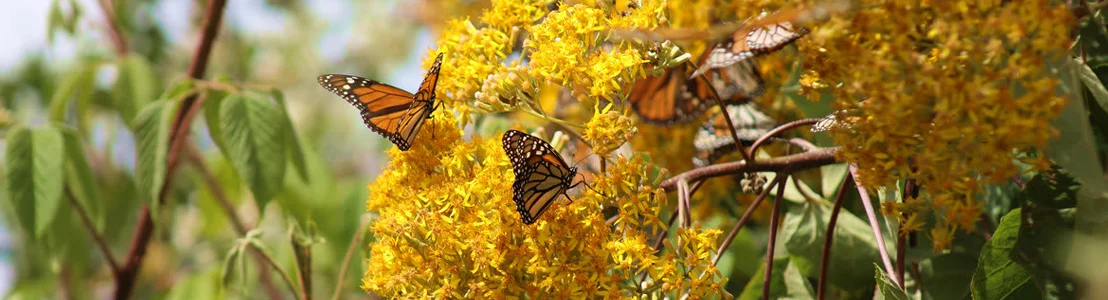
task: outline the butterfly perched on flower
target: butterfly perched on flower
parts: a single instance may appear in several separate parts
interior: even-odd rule
[[[821,132],[839,129],[842,128],[849,128],[850,125],[859,121],[862,117],[849,115],[852,111],[857,114],[860,111],[856,110],[840,110],[827,115],[822,118],[814,124],[810,129],[811,132]],[[860,98],[858,101],[859,105],[864,105],[869,98]]]
[[[715,104],[714,97],[718,97],[726,104],[739,104],[747,102],[763,93],[765,84],[756,66],[753,61],[746,61],[727,68],[714,70],[705,76],[689,78],[685,75],[692,67],[686,63],[665,71],[662,76],[636,80],[630,91],[628,98],[632,107],[642,120],[656,124],[686,123],[699,117],[702,113]],[[702,55],[701,60],[707,59],[708,55]]]
[[[724,118],[723,110],[714,115],[701,126],[694,140],[694,145],[698,152],[698,157],[694,158],[694,164],[701,166],[709,164],[724,155],[739,149]],[[740,143],[748,146],[774,128],[777,124],[773,119],[757,108],[753,101],[743,104],[726,106],[728,115],[732,121]]]
[[[559,196],[564,195],[569,198],[567,191],[582,183],[572,184],[573,179],[577,174],[577,168],[569,166],[554,148],[548,143],[542,139],[517,130],[508,130],[502,137],[502,146],[512,165],[516,178],[513,184],[513,200],[524,224],[533,224],[549,207]]]
[[[443,56],[441,52],[428,71],[415,95],[394,86],[356,76],[337,74],[325,74],[317,78],[320,85],[349,102],[360,110],[363,121],[369,128],[387,138],[401,150],[408,150],[423,124],[434,110],[436,95],[435,91]]]

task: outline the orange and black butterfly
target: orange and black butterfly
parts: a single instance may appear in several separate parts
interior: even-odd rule
[[[694,164],[701,166],[711,163],[723,155],[739,149],[724,118],[724,112],[720,111],[715,114],[701,126],[694,140],[694,145],[698,151],[699,157],[694,158]],[[777,124],[773,119],[757,108],[753,101],[743,104],[726,106],[728,115],[732,121],[740,143],[748,146],[774,128]]]
[[[822,132],[844,128],[849,128],[850,125],[859,121],[862,118],[858,116],[851,116],[851,110],[840,110],[825,116],[815,123],[810,129],[811,132]],[[858,102],[864,104],[868,99],[868,97],[859,99]],[[845,121],[840,121],[840,118],[843,118]],[[857,113],[856,109],[854,112]]]
[[[761,95],[764,90],[764,82],[756,66],[753,61],[745,61],[727,68],[714,70],[708,74],[708,78],[698,76],[690,79],[686,74],[691,68],[688,63],[665,71],[662,76],[645,78],[636,81],[632,87],[628,98],[634,111],[646,122],[658,124],[686,123],[698,117],[711,106],[715,105],[714,97],[718,97],[726,104],[741,104]],[[702,55],[701,60],[707,59],[708,55]]]
[[[360,110],[363,121],[372,130],[386,137],[401,150],[408,150],[424,122],[434,110],[436,96],[435,89],[443,56],[441,52],[428,71],[417,93],[413,94],[393,86],[357,76],[336,74],[326,74],[318,77],[319,83],[325,88],[346,100]]]
[[[567,191],[581,183],[571,184],[577,173],[577,168],[568,166],[564,159],[544,140],[520,131],[508,130],[502,137],[502,146],[513,166],[513,170],[516,176],[513,186],[513,200],[524,224],[532,224],[540,217],[559,196],[564,195],[569,198]]]
[[[710,50],[707,58],[692,75],[694,77],[704,73],[711,69],[723,68],[739,62],[746,61],[753,57],[773,52],[798,39],[808,33],[807,28],[794,28],[791,18],[780,15],[788,12],[788,16],[798,16],[796,12],[791,10],[768,17],[763,13],[760,20],[756,20],[740,28],[732,34],[730,38],[717,44]],[[769,23],[765,20],[775,20]]]

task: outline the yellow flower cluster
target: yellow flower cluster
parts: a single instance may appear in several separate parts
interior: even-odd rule
[[[389,150],[391,160],[384,173],[371,184],[367,208],[378,212],[381,217],[370,227],[375,237],[362,288],[390,297],[471,298],[499,298],[508,295],[558,299],[634,297],[672,291],[688,292],[700,296],[722,293],[722,281],[710,263],[719,234],[717,230],[679,229],[678,252],[659,259],[648,238],[665,227],[658,216],[666,201],[665,192],[656,187],[661,178],[640,157],[618,158],[594,184],[603,195],[588,189],[570,204],[555,203],[537,223],[529,226],[521,222],[512,199],[512,170],[499,138],[473,137],[471,142],[464,141],[451,113],[442,113],[430,119],[409,151]],[[622,211],[615,227],[607,226],[601,211],[607,205],[619,207]],[[639,279],[643,271],[657,279],[640,286]]]
[[[916,213],[932,211],[941,217],[933,236],[938,248],[956,229],[971,230],[981,210],[978,194],[983,184],[996,184],[1021,171],[1014,163],[1020,151],[1043,147],[1056,133],[1051,124],[1065,102],[1054,92],[1058,81],[1048,74],[1047,63],[1064,55],[1070,44],[1071,15],[1063,5],[1047,0],[1011,1],[922,1],[904,0],[876,1],[866,0],[860,4],[856,15],[848,19],[836,19],[814,30],[810,37],[799,43],[809,70],[802,79],[805,88],[829,91],[835,95],[838,107],[856,109],[862,116],[847,130],[833,132],[837,144],[842,144],[841,159],[858,164],[861,183],[870,187],[891,186],[898,180],[913,178],[919,181],[932,205],[889,210],[909,222]],[[869,97],[861,104],[854,99]]]
[[[584,139],[592,145],[592,151],[601,157],[606,157],[612,152],[629,140],[637,133],[637,130],[632,124],[631,118],[614,110],[610,110],[603,113],[594,114],[592,118],[588,123],[584,132]]]

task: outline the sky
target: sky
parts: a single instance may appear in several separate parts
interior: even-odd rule
[[[6,1],[4,9],[0,9],[0,18],[18,26],[0,26],[0,63],[0,74],[6,73],[18,65],[27,55],[39,52],[51,63],[64,63],[73,59],[78,43],[64,34],[57,34],[53,43],[48,43],[47,20],[52,0],[34,0],[30,1]],[[350,27],[354,22],[349,0],[305,0],[316,16],[328,20],[329,28],[317,46],[326,60],[337,61],[341,56],[353,33]],[[281,13],[265,6],[264,0],[235,0],[228,3],[224,26],[232,26],[247,32],[262,34],[279,33],[285,21]],[[188,19],[193,0],[160,0],[154,10],[155,17],[171,43],[178,43],[191,36],[188,30]],[[404,89],[416,90],[422,79],[421,58],[422,51],[433,46],[431,35],[424,31],[417,37],[416,44],[412,49],[418,53],[410,57],[386,79],[389,83]],[[75,0],[82,8],[82,18],[78,26],[88,39],[101,40],[106,38],[104,31],[96,27],[103,23],[103,14],[95,0]],[[5,229],[0,228],[0,295],[6,295],[14,282],[12,242]]]

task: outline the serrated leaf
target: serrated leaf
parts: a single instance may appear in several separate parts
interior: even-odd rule
[[[66,156],[66,186],[76,199],[78,203],[84,207],[89,216],[93,221],[97,231],[104,229],[104,219],[103,206],[99,199],[99,191],[90,166],[85,154],[84,147],[77,132],[70,128],[61,128],[61,132],[64,139]]]
[[[1009,255],[1016,243],[1020,224],[1020,217],[1021,209],[1015,209],[1003,217],[991,239],[987,241],[981,252],[971,283],[971,292],[974,299],[982,300],[999,299],[1036,299],[1040,298],[1038,290],[1031,281],[1031,275],[1022,267],[1010,259]]]
[[[230,95],[226,92],[221,90],[209,90],[206,97],[207,99],[204,103],[204,115],[207,128],[210,137],[217,147],[224,155],[228,155],[227,148],[224,138],[222,126],[220,120],[220,109],[224,100]]]
[[[913,299],[907,295],[905,291],[898,287],[897,285],[884,270],[875,263],[873,265],[875,269],[875,273],[874,277],[877,282],[877,286],[879,291],[879,295],[884,299],[905,300]]]
[[[828,282],[848,290],[873,286],[873,278],[868,268],[858,268],[857,266],[868,265],[878,262],[879,254],[870,225],[844,209],[839,212],[834,234],[828,271],[836,276],[830,277]],[[811,277],[817,277],[827,226],[830,219],[831,207],[818,203],[807,203],[790,207],[786,213],[781,231],[781,237],[793,258],[804,273]]]
[[[304,151],[300,142],[297,132],[289,114],[288,113],[288,108],[283,93],[277,89],[273,89],[270,93],[277,103],[279,104],[283,114],[283,118],[285,122],[285,127],[284,131],[287,135],[286,139],[289,143],[289,154],[292,162],[301,178],[310,184],[309,174]]]
[[[157,99],[164,99],[176,101],[181,99],[190,94],[194,91],[195,83],[191,78],[187,78],[176,82],[169,88],[164,91]]]
[[[240,177],[244,179],[252,191],[259,210],[264,210],[265,206],[281,189],[285,172],[286,154],[286,146],[285,135],[281,132],[284,127],[283,114],[277,105],[254,93],[249,92],[241,94],[231,95],[222,101],[220,111],[220,121],[227,154]]]
[[[132,124],[135,129],[136,161],[136,180],[141,194],[146,200],[152,211],[151,216],[157,216],[160,206],[159,196],[167,175],[167,160],[171,127],[174,117],[179,105],[175,102],[163,100],[149,104],[141,110]]]
[[[47,230],[57,215],[61,203],[64,184],[64,143],[60,133],[54,128],[31,129],[19,128],[8,132],[4,168],[5,176],[5,188],[8,198],[16,212],[16,217],[25,230],[39,239]]]
[[[144,57],[132,54],[120,59],[117,64],[117,79],[112,90],[112,105],[124,120],[133,120],[138,110],[156,99],[157,77],[149,63]]]

